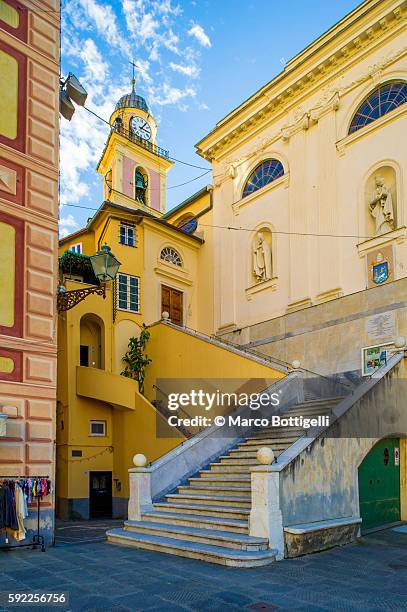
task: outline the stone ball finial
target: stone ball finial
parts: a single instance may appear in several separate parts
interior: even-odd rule
[[[162,320],[167,321],[168,321],[170,316],[168,312],[167,311],[163,311],[162,314]]]
[[[133,456],[133,463],[135,467],[141,468],[146,466],[147,464],[147,459],[144,454],[139,453]]]
[[[292,364],[293,369],[299,369],[301,366],[301,362],[297,359],[295,360],[293,360],[291,366]]]
[[[257,459],[260,464],[265,465],[270,465],[273,463],[275,456],[273,450],[269,447],[261,447],[257,452]]]
[[[396,338],[394,342],[395,348],[400,349],[406,348],[406,338],[402,336],[400,336]]]

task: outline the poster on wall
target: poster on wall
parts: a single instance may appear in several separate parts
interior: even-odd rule
[[[393,344],[388,344],[366,347],[362,349],[362,372],[363,376],[367,376],[373,374],[377,370],[386,364],[388,360],[392,353]]]

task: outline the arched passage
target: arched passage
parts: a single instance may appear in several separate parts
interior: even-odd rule
[[[104,325],[102,320],[94,314],[86,314],[81,318],[80,325],[80,365],[104,369]]]

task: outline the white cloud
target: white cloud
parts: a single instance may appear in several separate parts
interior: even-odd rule
[[[179,43],[180,41],[178,36],[170,29],[165,33],[165,34],[163,38],[163,45],[169,50],[178,55],[180,54]]]
[[[94,23],[99,34],[110,44],[118,48],[127,55],[130,55],[130,48],[125,38],[120,31],[117,21],[116,15],[112,6],[108,4],[99,3],[95,0],[79,0],[79,3],[90,21]]]
[[[173,62],[170,62],[169,66],[173,71],[178,72],[184,75],[189,77],[194,78],[198,77],[200,70],[197,66],[192,64],[190,65],[185,65],[177,64]]]
[[[68,235],[77,229],[78,225],[72,214],[69,214],[65,217],[61,217],[59,220],[59,233],[60,239]]]
[[[68,54],[73,55],[81,59],[84,65],[84,70],[83,79],[90,82],[101,83],[107,79],[109,68],[108,64],[103,60],[102,56],[95,43],[92,39],[89,38],[79,44],[69,46]]]
[[[182,11],[182,10],[181,6],[177,5],[173,6],[171,0],[163,0],[160,2],[156,2],[155,7],[156,5],[156,10],[161,13],[165,13],[170,14],[177,16],[181,15]]]
[[[187,97],[196,97],[196,90],[190,87],[186,87],[185,89],[180,89],[172,86],[165,82],[162,89],[162,96],[160,96],[156,99],[156,103],[162,106],[179,103],[183,99]]]
[[[203,47],[211,47],[211,42],[208,36],[205,32],[202,26],[198,24],[194,24],[188,31],[188,35],[195,37],[198,41]]]
[[[159,27],[159,22],[152,17],[154,16],[150,13],[145,13],[142,17],[140,25],[138,32],[143,41],[145,41],[152,38],[153,40],[157,34],[157,30]]]

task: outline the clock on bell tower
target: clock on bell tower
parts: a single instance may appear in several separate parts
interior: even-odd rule
[[[168,151],[158,146],[157,141],[157,125],[145,99],[140,95],[136,93],[135,82],[133,77],[131,92],[122,96],[117,103],[110,119],[111,132],[97,169],[104,178],[104,199],[134,209],[143,209],[159,217],[165,212],[166,184],[166,174],[173,164],[170,160]]]

